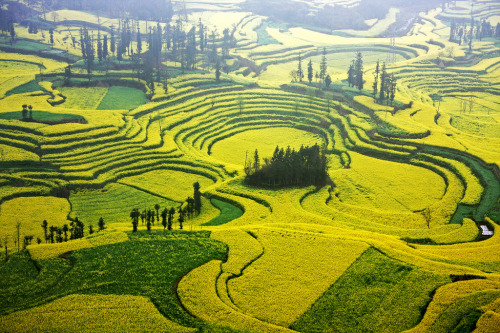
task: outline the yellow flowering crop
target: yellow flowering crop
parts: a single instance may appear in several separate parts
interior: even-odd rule
[[[220,272],[222,262],[217,260],[213,260],[193,270],[180,280],[178,287],[178,294],[181,301],[185,308],[191,313],[197,317],[208,322],[226,325],[234,328],[266,333],[292,333],[294,331],[264,322],[235,310],[234,308],[227,305],[218,297],[216,289],[216,283],[217,277]]]
[[[323,294],[362,253],[368,248],[367,244],[360,242],[337,240],[314,235],[291,232],[267,230],[253,230],[264,249],[264,254],[244,271],[242,276],[229,280],[228,289],[236,306],[240,308],[246,313],[265,321],[286,327],[292,323],[311,306],[314,301]]]
[[[195,332],[196,329],[184,327],[165,318],[148,298],[139,296],[117,295],[69,295],[50,303],[27,310],[16,312],[3,317],[0,321],[0,331],[7,333],[24,332],[102,332],[134,332],[141,331],[175,333],[184,333]]]

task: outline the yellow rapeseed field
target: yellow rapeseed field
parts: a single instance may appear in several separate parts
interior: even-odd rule
[[[56,226],[61,227],[65,224],[71,224],[67,219],[70,212],[71,208],[67,199],[52,197],[25,197],[17,198],[6,201],[1,204],[0,215],[0,234],[12,236],[17,235],[16,224],[20,222],[20,231],[21,235],[34,235],[33,243],[35,243],[38,236],[45,243],[44,232],[41,226],[43,221],[47,220],[49,226]],[[13,243],[9,241],[12,247]]]
[[[27,310],[19,311],[3,317],[0,323],[0,330],[5,333],[24,332],[76,332],[136,332],[141,331],[177,333],[184,333],[195,332],[196,329],[184,327],[165,318],[148,298],[139,296],[117,295],[69,295],[50,303]]]
[[[246,313],[265,321],[286,327],[292,323],[311,306],[314,301],[325,292],[360,255],[368,248],[367,244],[359,242],[336,240],[315,235],[281,231],[267,230],[253,230],[264,249],[264,254],[243,272],[242,276],[229,280],[228,289],[236,306]]]

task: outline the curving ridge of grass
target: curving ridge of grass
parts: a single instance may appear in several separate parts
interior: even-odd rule
[[[215,198],[211,198],[211,202],[216,208],[220,210],[220,215],[209,221],[203,224],[203,226],[216,226],[225,224],[233,220],[238,218],[243,215],[243,211],[238,207],[230,203]]]

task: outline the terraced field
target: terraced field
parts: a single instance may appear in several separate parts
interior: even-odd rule
[[[213,1],[188,1],[174,5],[175,19],[184,20],[185,29],[202,24],[210,31],[229,29],[233,40],[218,80],[208,51],[198,52],[195,69],[184,68],[171,49],[161,48],[160,69],[169,73],[166,91],[163,79],[151,84],[136,63],[144,62],[150,50],[144,33],[142,58],[132,55],[138,49],[136,39],[120,61],[112,54],[88,74],[79,43],[80,27],[87,26],[90,36],[111,36],[122,21],[102,14],[53,7],[44,14],[34,5],[31,19],[52,26],[56,41],[50,43],[48,29],[30,34],[25,23],[15,22],[16,38],[0,35],[0,243],[6,258],[0,262],[0,332],[72,331],[93,332],[125,331],[194,332],[499,332],[500,322],[500,97],[500,44],[494,34],[464,45],[448,41],[451,22],[471,17],[496,25],[500,20],[500,5],[494,1],[454,1],[414,16],[392,46],[387,35],[392,24],[402,24],[395,8],[378,20],[367,22],[367,30],[329,31],[281,22],[247,11],[243,0]],[[327,158],[329,180],[324,185],[275,189],[246,186],[244,177],[258,150],[261,165],[269,164],[276,147],[298,150],[318,143]],[[374,99],[372,89],[376,61],[387,62],[387,72],[398,81],[393,106]],[[301,57],[304,70],[311,59],[316,73],[324,53],[332,84],[328,87],[318,78],[293,83],[290,75]],[[364,55],[364,89],[350,88],[346,81],[348,67],[358,50]],[[201,212],[181,219],[180,211],[188,208],[197,181],[201,192]],[[63,241],[77,220],[84,223],[84,238]],[[162,224],[162,211],[173,208],[172,231]],[[328,1],[305,1],[313,13],[321,12]],[[225,44],[221,34],[206,46],[221,50]],[[157,27],[153,21],[133,20],[134,28]],[[59,242],[50,242],[50,234],[69,226]],[[132,209],[139,210],[138,232],[132,232]],[[33,119],[22,119],[22,105],[32,106]],[[364,1],[335,1],[335,5],[353,8]],[[146,211],[152,211],[152,226],[146,222]],[[31,244],[23,244],[24,236],[33,236]],[[101,217],[106,229],[97,231]],[[54,231],[42,228],[44,219]],[[73,74],[68,80],[68,63]]]

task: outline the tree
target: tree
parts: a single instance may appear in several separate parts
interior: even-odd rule
[[[456,38],[456,23],[454,19],[453,19],[451,23],[450,30],[450,35],[449,40],[450,42],[454,42]]]
[[[164,228],[164,232],[167,226],[167,220],[168,212],[167,208],[164,208],[164,209],[161,214],[162,220],[162,224]]]
[[[298,78],[299,82],[302,82],[303,77],[304,79],[304,74],[302,68],[302,63],[301,54],[299,54],[298,64],[297,73]]]
[[[154,209],[155,207],[156,213],[156,218],[158,222],[159,220],[159,212],[160,206],[159,204],[155,204]]]
[[[20,250],[20,234],[21,222],[17,222],[16,225],[17,241],[18,249],[18,253]]]
[[[195,210],[194,207],[194,203],[195,203],[193,198],[189,197],[188,197],[186,201],[187,202],[187,206],[185,210],[187,213],[188,218],[191,219]]]
[[[113,29],[111,29],[110,46],[110,51],[113,55],[115,54],[116,46],[115,40],[114,33]]]
[[[200,214],[202,205],[201,201],[201,197],[200,186],[199,182],[195,182],[193,185],[194,193],[193,195],[194,199],[194,210],[198,213],[196,214]]]
[[[326,47],[324,47],[323,50],[322,57],[320,65],[319,79],[320,78],[322,82],[326,79],[327,71],[327,66],[326,51]]]
[[[147,221],[146,227],[147,225],[147,231],[150,232],[151,232],[151,227],[152,223],[151,222],[151,218],[148,218]]]
[[[332,81],[330,76],[331,75],[327,74],[324,81],[325,81],[325,84],[326,88],[329,88]]]
[[[13,20],[11,18],[9,30],[11,38],[11,40],[15,40],[14,39],[16,35],[14,24]]]
[[[205,29],[203,23],[202,25],[201,17],[199,20],[198,28],[198,32],[200,47],[200,52],[204,53],[205,36],[204,37]]]
[[[181,205],[179,208],[178,212],[179,214],[178,220],[179,224],[179,228],[182,230],[183,229],[183,225],[185,212]]]
[[[50,226],[49,229],[50,234],[49,235],[50,243],[52,243],[53,244],[55,240],[54,235],[54,234],[57,230],[58,229],[54,226]]]
[[[143,63],[142,76],[145,81],[146,81],[146,85],[151,92],[153,95],[155,91],[154,70],[154,61],[153,57],[151,53],[147,53]],[[138,56],[137,59],[139,59]]]
[[[260,168],[260,160],[258,152],[258,149],[256,149],[254,154],[254,158],[253,167],[254,172],[258,171]]]
[[[65,67],[64,78],[64,84],[67,86],[69,86],[71,82],[72,73],[71,69],[71,65],[69,63],[68,66]]]
[[[216,82],[219,83],[220,81],[221,72],[221,68],[220,61],[217,59],[215,70]]]
[[[94,233],[93,226],[91,225],[89,225],[89,235],[90,235]]]
[[[24,251],[27,247],[27,246],[31,245],[32,241],[34,237],[35,236],[30,235],[26,235],[25,237],[24,235],[23,244],[23,249]]]
[[[229,33],[229,29],[227,28],[226,27],[223,31],[223,37],[222,54],[222,58],[225,59],[228,57],[229,53],[230,38]]]
[[[44,229],[44,234],[45,240],[47,243],[48,237],[47,232],[48,224],[48,223],[45,219],[42,223],[41,227]]]
[[[138,222],[140,214],[139,210],[136,208],[135,208],[131,211],[130,216],[132,220],[133,230],[133,232],[137,232]]]
[[[64,241],[66,242],[68,241],[68,237],[67,234],[69,230],[69,228],[67,224],[64,224],[62,230],[64,233]]]
[[[191,70],[195,69],[197,52],[196,43],[196,31],[195,27],[192,27],[189,31],[187,35],[186,57],[186,67]]]
[[[386,85],[387,75],[386,69],[386,65],[387,64],[383,63],[382,68],[380,79],[381,79],[380,85],[379,98],[378,100],[380,104],[381,103],[385,100]]]
[[[355,65],[355,78],[354,85],[360,90],[364,89],[363,88],[364,83],[363,76],[363,66],[362,53],[358,52],[356,56]]]
[[[53,36],[54,32],[53,29],[49,29],[50,43],[52,46],[53,48],[54,44],[54,34]]]
[[[61,243],[63,242],[63,238],[62,236],[63,232],[61,228],[57,227],[55,228],[56,236],[56,243]]]
[[[393,73],[390,78],[390,84],[388,93],[388,99],[390,100],[390,104],[392,107],[395,96],[396,90],[396,85],[397,85],[395,77]]]
[[[99,63],[101,63],[103,59],[102,41],[101,40],[100,33],[98,34],[97,51],[98,59]]]
[[[168,225],[167,223],[168,230],[172,230],[173,220],[175,212],[175,209],[172,207],[171,207],[168,213]]]
[[[103,218],[101,216],[98,222],[98,225],[99,231],[103,231],[105,228],[105,223]]]
[[[372,88],[373,86],[373,97],[376,98],[378,91],[378,83],[380,71],[379,62],[377,59],[377,62],[374,74],[374,82]]]
[[[29,117],[28,115],[30,121],[33,121],[33,112],[32,108],[33,109],[32,105],[28,105],[29,115]]]
[[[142,39],[141,34],[139,28],[137,31],[137,52],[138,54],[142,53]]]
[[[354,60],[350,65],[347,73],[348,75],[348,83],[349,87],[354,86],[355,82],[355,77]]]
[[[311,83],[313,78],[313,73],[312,60],[310,60],[308,64],[307,73],[308,71],[308,79],[309,83]]]
[[[23,104],[22,107],[22,120],[25,121],[28,119],[28,115],[27,104]]]
[[[106,60],[108,56],[108,39],[107,35],[104,35],[103,39],[102,52],[102,57]]]
[[[431,215],[431,210],[429,206],[422,211],[422,214],[426,222],[428,228],[430,228],[430,224],[432,216]]]

